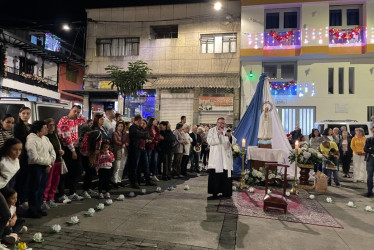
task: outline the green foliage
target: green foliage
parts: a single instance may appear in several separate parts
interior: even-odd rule
[[[125,97],[130,96],[137,97],[137,92],[143,88],[144,83],[146,83],[148,74],[150,74],[152,70],[148,67],[146,62],[140,60],[135,62],[129,62],[128,69],[126,70],[118,66],[112,65],[108,65],[105,69],[110,76],[111,80],[111,88],[116,87],[118,93]]]

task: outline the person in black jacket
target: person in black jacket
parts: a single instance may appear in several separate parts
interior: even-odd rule
[[[160,137],[161,139],[158,145],[162,155],[163,168],[162,177],[163,180],[169,180],[172,178],[171,173],[171,166],[172,162],[173,152],[172,144],[174,139],[174,135],[170,129],[169,122],[167,121],[163,121],[161,122],[160,123]]]
[[[366,154],[367,162],[366,160],[367,180],[367,185],[368,191],[366,195],[368,197],[374,196],[373,195],[373,183],[374,163],[374,126],[372,123],[371,126],[371,130],[373,135],[371,138],[367,138],[365,143],[364,150]]]
[[[339,144],[340,160],[342,164],[343,169],[343,173],[344,173],[343,177],[351,178],[349,174],[350,165],[353,154],[351,147],[351,139],[349,136],[347,131],[343,131],[342,136],[342,140],[340,140]]]
[[[191,172],[196,171],[194,172],[200,173],[200,169],[199,164],[200,155],[202,144],[202,140],[201,136],[197,132],[198,129],[196,125],[194,125],[190,134],[190,136],[193,140],[191,144],[192,145],[191,152]],[[199,150],[196,149],[200,148],[199,149]]]
[[[140,159],[148,162],[148,160],[145,149],[145,140],[153,140],[149,135],[148,131],[141,127],[143,120],[142,115],[136,115],[134,119],[134,123],[130,126],[129,131],[130,144],[129,145],[129,158],[130,162],[129,177],[131,184],[133,188],[139,189],[137,174],[137,171]],[[152,186],[157,185],[150,180],[149,168],[148,170],[146,167],[144,173],[146,181],[146,185],[150,185]]]

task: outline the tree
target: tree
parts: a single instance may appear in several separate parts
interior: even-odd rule
[[[117,92],[124,97],[129,96],[137,97],[137,92],[143,88],[144,83],[146,83],[148,79],[147,78],[148,74],[150,74],[152,70],[148,67],[146,62],[140,60],[135,62],[129,62],[128,69],[126,70],[118,66],[112,65],[108,65],[105,69],[109,75],[111,79],[111,90],[115,87],[117,88]]]

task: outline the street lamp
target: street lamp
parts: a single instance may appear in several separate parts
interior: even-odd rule
[[[69,25],[67,24],[63,24],[62,29],[66,31],[69,31],[71,29]]]
[[[221,10],[222,6],[221,2],[217,1],[214,5],[214,9],[218,11]]]

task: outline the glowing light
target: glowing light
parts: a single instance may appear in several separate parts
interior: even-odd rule
[[[219,10],[221,10],[222,6],[223,5],[219,2],[216,2],[214,5],[214,9],[218,11]]]

